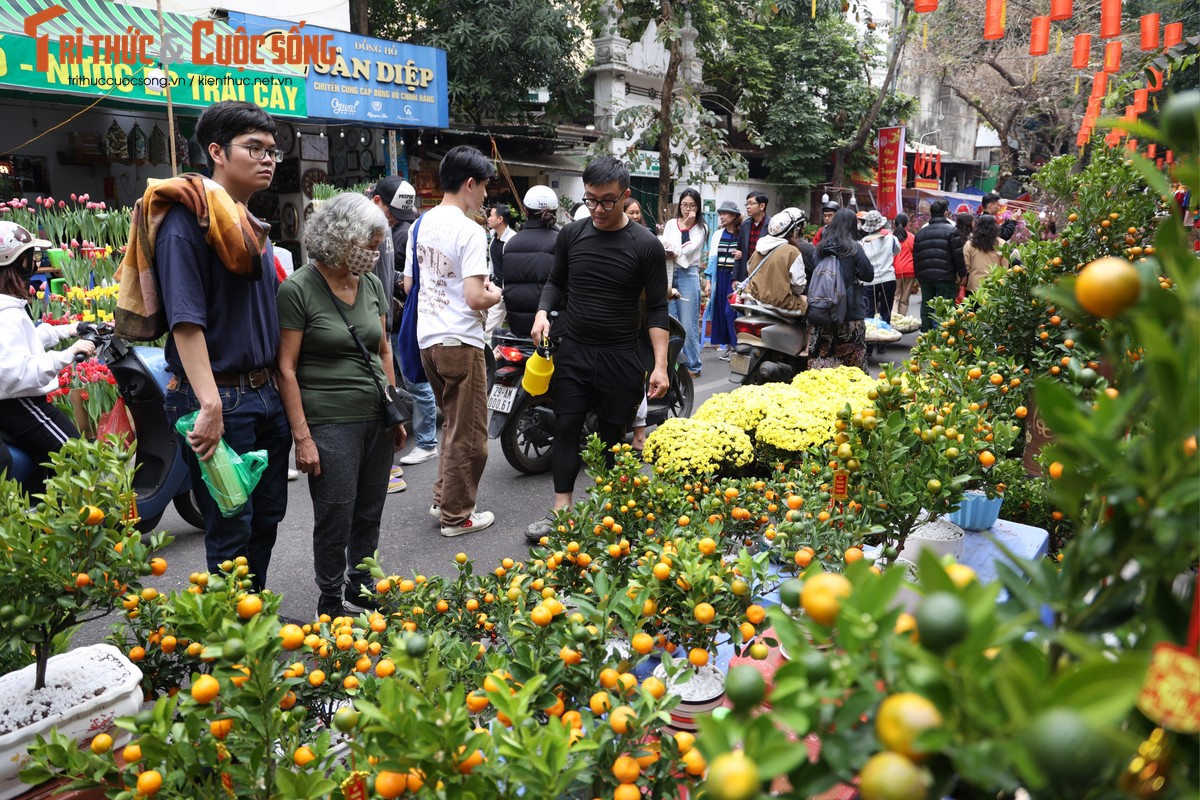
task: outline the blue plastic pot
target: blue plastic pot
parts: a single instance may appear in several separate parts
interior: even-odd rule
[[[980,531],[990,529],[997,521],[1003,501],[1003,497],[999,495],[989,500],[985,493],[979,490],[968,490],[964,495],[958,509],[948,515],[947,519],[965,530]]]

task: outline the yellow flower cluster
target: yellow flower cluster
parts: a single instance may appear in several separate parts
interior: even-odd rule
[[[794,399],[790,402],[777,404],[763,419],[756,432],[756,445],[798,453],[831,440],[835,432],[834,425],[837,413],[848,403],[856,409],[867,402],[867,393],[878,382],[857,368],[839,367],[832,369],[812,370],[803,372],[794,378],[790,387]]]
[[[792,385],[781,383],[743,386],[731,392],[715,394],[705,401],[693,415],[693,419],[730,424],[742,429],[747,434],[753,436],[764,417],[777,408],[797,402],[801,398]]]
[[[751,440],[743,430],[731,424],[673,417],[666,421],[647,437],[644,452],[645,460],[668,471],[692,475],[696,475],[745,466],[753,460],[754,456]]]

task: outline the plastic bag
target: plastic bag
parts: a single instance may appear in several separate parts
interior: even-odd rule
[[[223,516],[232,517],[241,512],[268,465],[267,451],[259,450],[239,455],[221,439],[209,461],[200,461],[202,478]],[[175,429],[186,438],[194,427],[199,412],[193,412],[177,420]]]
[[[123,398],[118,397],[114,406],[110,411],[100,417],[97,427],[97,437],[102,438],[108,435],[116,435],[126,448],[132,448],[135,443],[135,434],[130,421]]]

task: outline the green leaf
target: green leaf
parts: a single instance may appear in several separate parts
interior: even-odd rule
[[[1133,708],[1140,693],[1149,663],[1149,652],[1124,653],[1114,660],[1100,659],[1077,665],[1063,672],[1055,682],[1048,696],[1055,705],[1074,709],[1099,726],[1114,726],[1119,724]]]

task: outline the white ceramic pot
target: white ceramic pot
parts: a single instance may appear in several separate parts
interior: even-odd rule
[[[939,556],[952,555],[956,561],[961,559],[963,550],[964,530],[943,517],[933,521],[917,525],[908,536],[899,555],[916,564],[919,560],[920,551],[927,549],[932,550]]]
[[[46,688],[35,693],[35,664],[0,677],[0,716],[12,729],[0,736],[0,800],[7,800],[26,792],[30,787],[20,781],[18,774],[29,760],[27,749],[39,735],[45,736],[53,728],[87,746],[96,735],[103,732],[111,733],[120,745],[129,734],[115,729],[113,723],[116,718],[135,714],[141,706],[143,694],[140,685],[143,673],[116,648],[107,644],[97,644],[76,649],[51,658],[47,667]]]
[[[684,669],[674,680],[668,679],[665,665],[661,664],[653,670],[653,675],[666,683],[669,692],[679,696],[683,704],[706,704],[724,695],[725,675],[711,664],[695,669]]]
[[[907,571],[906,582],[901,585],[893,600],[892,607],[901,609],[909,613],[914,613],[923,597],[912,587],[916,580],[917,572],[917,564],[900,555],[889,569],[899,569]]]

